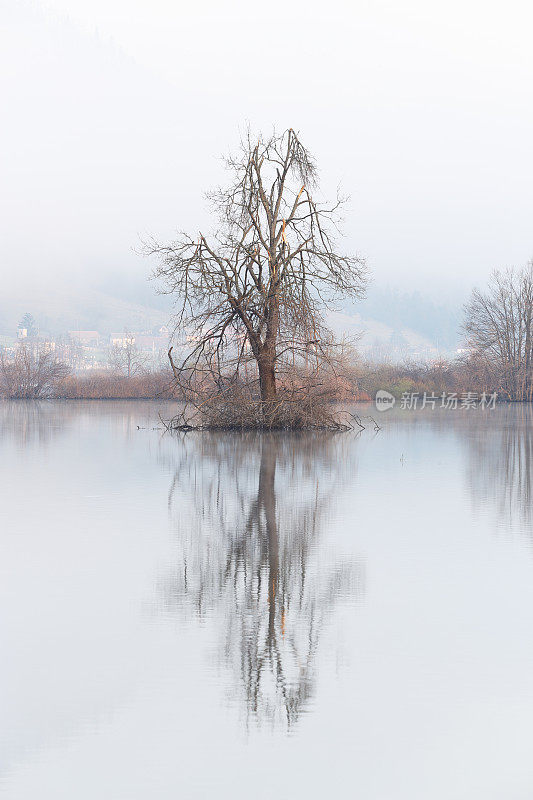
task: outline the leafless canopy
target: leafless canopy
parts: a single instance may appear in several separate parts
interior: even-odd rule
[[[50,397],[61,382],[70,372],[69,367],[57,360],[53,353],[43,349],[36,344],[19,344],[11,358],[4,351],[0,352],[0,396],[16,399],[37,399]]]
[[[141,352],[135,342],[135,338],[133,333],[125,331],[121,344],[116,344],[111,347],[109,353],[109,363],[113,371],[128,378],[143,374],[146,368],[147,359],[146,355]]]
[[[479,360],[492,374],[495,387],[505,396],[513,400],[531,400],[533,393],[533,261],[518,272],[511,270],[494,273],[487,291],[474,290],[470,301],[465,309],[465,321],[463,326],[473,358]]]
[[[329,205],[316,201],[317,175],[315,162],[292,128],[282,134],[254,140],[248,134],[237,157],[226,159],[231,178],[229,187],[208,194],[219,225],[213,236],[183,234],[169,246],[151,242],[146,249],[160,258],[155,275],[163,280],[167,291],[177,297],[176,330],[186,335],[190,346],[177,363],[169,353],[176,379],[194,394],[208,382],[215,392],[221,392],[220,378],[224,375],[224,385],[237,381],[255,385],[260,404],[271,408],[297,366],[316,366],[332,356],[333,338],[324,327],[323,312],[338,295],[359,297],[365,288],[366,274],[364,262],[359,258],[342,254],[337,247],[342,196]]]

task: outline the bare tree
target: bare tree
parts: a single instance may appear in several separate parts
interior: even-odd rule
[[[491,373],[496,388],[510,399],[531,401],[533,390],[533,261],[519,271],[494,272],[487,291],[474,290],[471,298],[465,309],[465,319],[463,327],[472,354],[471,358]]]
[[[69,367],[57,359],[54,354],[39,347],[22,344],[17,347],[11,359],[4,351],[0,352],[0,394],[13,399],[38,399],[52,396],[60,383],[70,372]]]
[[[252,141],[250,135],[242,142],[239,156],[226,159],[231,180],[228,187],[208,194],[219,225],[212,237],[182,233],[176,242],[165,246],[153,241],[147,245],[147,252],[160,258],[155,274],[164,281],[167,292],[177,295],[176,327],[187,331],[190,347],[178,364],[174,361],[171,348],[169,356],[176,380],[194,394],[207,383],[220,393],[220,378],[256,384],[263,411],[269,412],[278,399],[280,374],[294,374],[296,365],[313,363],[317,369],[322,360],[331,360],[334,342],[324,323],[323,312],[338,295],[360,297],[366,284],[366,268],[362,259],[342,254],[337,248],[341,207],[345,201],[339,194],[332,204],[319,203],[312,194],[318,184],[315,162],[292,128],[281,134]]]
[[[126,332],[122,340],[122,344],[117,344],[112,347],[109,353],[109,362],[112,369],[128,378],[143,373],[146,367],[147,359],[146,355],[141,352],[135,343],[135,338],[132,333]]]

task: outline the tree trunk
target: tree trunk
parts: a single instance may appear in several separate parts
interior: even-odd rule
[[[277,396],[274,353],[267,352],[263,354],[258,361],[259,377],[260,383],[261,401],[269,403],[275,401]]]

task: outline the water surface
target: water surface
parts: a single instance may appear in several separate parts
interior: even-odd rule
[[[532,419],[528,409],[507,406],[496,410],[388,412],[359,435],[168,435],[157,429],[161,403],[1,403],[0,597],[2,649],[1,678],[0,796],[21,800],[136,800],[140,798],[321,798],[325,796],[381,800],[529,798],[533,791],[533,686]]]

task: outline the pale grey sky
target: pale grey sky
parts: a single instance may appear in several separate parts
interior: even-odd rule
[[[533,55],[530,38],[533,9],[527,2],[405,0],[401,2],[271,2],[267,4],[139,0],[47,0],[43,3],[2,1],[0,65],[2,153],[1,256],[3,282],[20,282],[28,273],[35,282],[57,282],[71,274],[78,283],[125,271],[138,277],[150,267],[132,251],[140,236],[150,233],[167,239],[175,228],[196,229],[207,222],[203,193],[222,178],[219,155],[234,146],[247,123],[256,129],[295,127],[317,158],[326,193],[340,184],[353,199],[346,219],[347,247],[367,256],[376,281],[425,290],[444,286],[465,288],[484,281],[494,267],[524,263],[533,253],[532,225]]]

